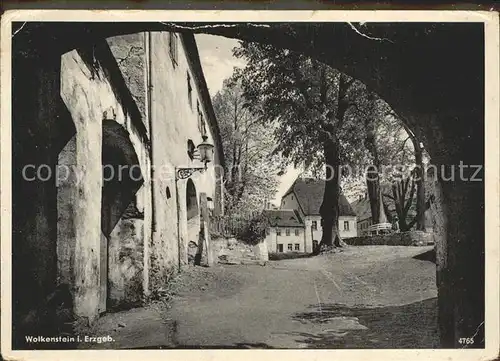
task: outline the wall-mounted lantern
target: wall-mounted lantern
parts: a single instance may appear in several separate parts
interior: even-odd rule
[[[214,145],[208,142],[208,137],[205,135],[201,137],[203,141],[196,147],[198,154],[199,159],[204,165],[204,167],[188,167],[186,168],[176,167],[176,180],[181,179],[187,179],[193,174],[198,171],[202,172],[207,169],[207,164],[213,161]]]
[[[208,142],[208,138],[205,134],[202,138],[203,142],[198,145],[197,148],[199,152],[200,156],[200,160],[206,165],[208,163],[213,161],[214,147],[214,145]]]

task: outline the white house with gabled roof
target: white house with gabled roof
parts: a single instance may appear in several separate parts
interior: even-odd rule
[[[322,233],[320,207],[322,203],[325,186],[325,180],[309,178],[304,178],[298,177],[282,198],[281,205],[281,209],[293,209],[297,211],[304,222],[305,238],[305,252],[312,252],[322,239]],[[339,222],[338,227],[342,238],[357,237],[357,218],[356,214],[343,194],[339,196]]]

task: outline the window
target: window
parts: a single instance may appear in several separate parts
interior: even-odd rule
[[[266,228],[266,235],[269,235],[270,233],[270,229],[268,228]]]
[[[312,244],[313,242],[313,251],[317,249],[318,245],[318,241],[317,240],[313,240]]]
[[[193,141],[190,139],[188,139],[187,146],[187,153],[190,159],[192,160],[194,159],[194,155],[196,148]]]
[[[279,228],[277,228],[276,231],[277,236],[281,236],[281,229]]]
[[[349,230],[349,221],[344,221],[344,230],[347,231]]]
[[[188,97],[188,102],[191,109],[192,109],[192,93],[191,78],[189,72],[187,72],[187,79]]]
[[[294,250],[295,248],[295,251],[300,251],[300,244],[297,244],[296,242],[295,246]]]
[[[313,230],[317,230],[317,221],[312,221],[312,228]]]
[[[286,229],[286,236],[290,236],[290,229]]]
[[[170,32],[169,35],[169,54],[173,63],[174,67],[177,66],[178,62],[178,52],[177,35],[174,33]]]
[[[293,244],[288,244],[288,250],[291,251],[293,250]]]
[[[295,229],[295,235],[298,236],[299,236],[299,229]]]
[[[167,185],[166,190],[166,195],[167,199],[170,199],[171,198],[171,194],[170,189]]]
[[[281,253],[282,251],[283,253],[283,244],[278,244],[277,247],[277,251]]]

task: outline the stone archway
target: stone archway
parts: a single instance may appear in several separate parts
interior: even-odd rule
[[[103,178],[101,212],[100,272],[100,288],[99,311],[103,312],[109,308],[119,308],[140,304],[142,293],[144,238],[142,232],[144,225],[143,215],[138,211],[135,198],[137,192],[144,182],[141,171],[138,158],[127,132],[122,126],[113,120],[105,119],[102,124],[102,154]]]
[[[484,24],[472,23],[414,23],[407,25],[399,23],[373,23],[363,27],[364,36],[352,28],[353,24],[343,23],[299,24],[269,24],[262,26],[246,23],[229,26],[192,27],[194,32],[203,32],[246,40],[265,42],[303,52],[347,73],[367,84],[392,106],[407,121],[409,126],[423,141],[435,164],[449,168],[462,161],[466,164],[484,165]],[[460,347],[457,339],[475,334],[480,342],[483,334],[480,328],[484,321],[484,259],[485,246],[484,217],[484,182],[446,182],[439,180],[439,185],[443,223],[438,260],[439,312],[442,347]],[[17,57],[50,54],[60,54],[100,38],[141,31],[175,30],[174,24],[158,23],[123,23],[70,24],[25,24],[15,39],[19,45],[13,48]],[[20,66],[12,72],[18,75],[27,70]],[[14,113],[14,125],[19,117]],[[183,29],[189,28],[189,24],[183,24]],[[14,194],[22,200],[22,195]]]

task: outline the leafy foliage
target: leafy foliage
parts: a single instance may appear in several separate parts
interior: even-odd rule
[[[339,73],[327,66],[298,53],[264,44],[241,42],[234,52],[237,57],[245,57],[248,65],[238,75],[241,80],[248,106],[252,108],[259,117],[261,122],[273,128],[276,142],[276,146],[272,153],[282,155],[284,160],[296,166],[302,165],[306,168],[322,168],[324,164],[323,153],[323,140],[332,136],[332,129],[329,129],[330,119],[334,115],[336,103],[336,87],[339,81]]]
[[[242,240],[248,244],[255,245],[265,239],[266,235],[266,230],[270,225],[268,220],[262,212],[250,220],[246,225],[246,226],[238,236],[238,238]]]
[[[272,153],[274,145],[272,130],[260,123],[250,109],[244,106],[245,101],[242,95],[241,86],[237,78],[234,76],[224,81],[222,92],[218,92],[213,99],[214,110],[219,122],[226,162],[225,163],[225,201],[227,212],[240,215],[250,214],[263,208],[266,200],[273,198],[276,191],[277,183],[276,175],[280,168],[279,161]]]
[[[234,55],[247,59],[247,66],[238,74],[248,106],[258,115],[261,123],[273,126],[276,145],[273,153],[281,156],[293,166],[320,172],[325,165],[326,185],[320,212],[323,220],[323,234],[321,242],[329,246],[333,243],[340,246],[340,237],[338,229],[339,171],[345,156],[355,152],[361,139],[362,128],[357,121],[347,115],[356,98],[356,94],[361,83],[327,65],[296,52],[263,44],[241,42],[239,47],[234,50]]]
[[[408,139],[407,130],[388,104],[366,88],[364,84],[322,63],[297,52],[264,44],[242,42],[234,50],[234,54],[247,60],[247,66],[237,72],[236,77],[241,84],[247,108],[251,109],[261,123],[271,127],[276,143],[272,153],[282,157],[286,163],[318,175],[326,175],[327,180],[321,213],[324,221],[323,236],[331,223],[337,236],[336,223],[327,218],[338,219],[338,208],[339,180],[331,177],[342,170],[344,190],[354,196],[363,188],[361,178],[365,181],[370,191],[370,200],[376,202],[372,207],[372,212],[383,213],[380,181],[391,183],[406,178],[412,169],[413,145]],[[368,165],[375,165],[376,181],[368,181],[366,171]],[[351,173],[339,168],[340,165],[349,165]],[[351,184],[356,190],[349,190]]]

